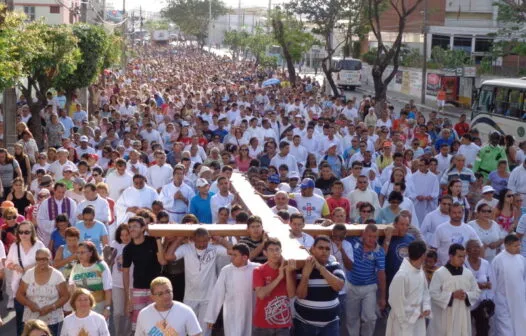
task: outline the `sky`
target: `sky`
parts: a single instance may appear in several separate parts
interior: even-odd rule
[[[150,11],[160,11],[165,5],[165,0],[126,0],[126,7],[132,9],[138,8],[142,5],[143,9]],[[241,0],[241,7],[268,6],[268,0]],[[227,7],[232,7],[237,8],[239,4],[239,0],[223,0]],[[116,9],[122,9],[122,0],[109,0],[109,2],[113,2]],[[282,0],[273,0],[272,3],[280,3],[285,2]]]

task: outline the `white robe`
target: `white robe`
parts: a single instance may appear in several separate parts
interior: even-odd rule
[[[454,298],[452,305],[448,306],[453,292],[460,289],[464,290],[470,303],[474,304],[477,300],[481,292],[475,278],[470,270],[464,267],[462,275],[453,276],[448,269],[444,267],[440,267],[434,274],[429,287],[429,291],[431,298],[433,317],[429,326],[428,336],[471,336],[471,316],[470,309],[465,302]]]
[[[412,266],[408,259],[405,257],[398,271],[395,275],[389,287],[389,304],[391,307],[387,323],[386,336],[426,336],[425,318],[420,318],[420,314],[427,310],[431,310],[431,305],[427,282],[425,275],[423,271]]]
[[[436,209],[437,205],[437,202],[440,190],[440,187],[438,179],[436,175],[430,172],[426,174],[419,171],[414,173],[412,177],[413,183],[415,190],[415,198],[414,203],[416,211],[416,215],[418,219],[419,223],[422,223],[427,213],[428,213]],[[416,199],[417,196],[431,196],[434,198],[431,200],[425,200],[421,201]]]
[[[189,207],[190,201],[195,195],[193,189],[183,182],[180,186],[175,186],[174,182],[170,182],[162,187],[161,192],[159,198],[163,204],[164,208],[170,215],[170,220],[176,223],[180,223],[185,214],[189,213]],[[173,199],[176,192],[180,190],[184,197],[188,200],[187,204],[180,200]]]
[[[223,314],[225,335],[232,336],[250,336],[252,332],[252,321],[254,302],[254,297],[252,285],[253,270],[261,264],[249,262],[246,266],[240,267],[236,267],[232,264],[225,266],[221,271],[217,281],[211,294],[205,318],[205,323],[214,323],[223,305]]]
[[[131,212],[127,212],[126,209],[132,207],[147,208],[151,209],[153,201],[158,200],[159,196],[155,190],[149,186],[145,185],[141,190],[137,189],[133,186],[129,187],[123,191],[122,195],[120,196],[115,205],[117,221],[117,226],[128,221],[128,219],[135,215],[135,214]]]
[[[496,335],[509,336],[517,336],[526,334],[526,260],[521,254],[513,255],[504,250],[494,258],[492,263],[493,273],[491,281],[493,285],[495,308],[495,315],[494,315]]]

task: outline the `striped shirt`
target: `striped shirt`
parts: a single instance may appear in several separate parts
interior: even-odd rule
[[[338,291],[333,290],[325,279],[318,270],[314,268],[311,273],[308,284],[308,289],[307,296],[303,299],[297,298],[294,303],[296,314],[295,318],[306,324],[323,327],[338,319],[339,308]],[[345,274],[340,264],[334,261],[330,261],[325,267],[328,271],[339,278],[345,281]],[[298,285],[302,277],[301,269],[297,273],[297,277]]]
[[[352,238],[350,241],[353,247],[354,259],[353,268],[347,274],[347,278],[350,283],[356,286],[364,286],[378,283],[377,282],[377,271],[385,271],[385,254],[383,249],[378,243],[374,250],[369,252],[364,251],[363,243],[361,238]]]

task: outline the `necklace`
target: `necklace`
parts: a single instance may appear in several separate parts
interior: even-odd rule
[[[173,307],[173,303],[169,310],[167,314],[165,315],[167,316],[163,316],[160,311],[156,309],[156,310],[161,317],[162,319],[162,325],[163,329],[166,328],[167,324],[167,321],[166,321],[169,315],[170,314]]]

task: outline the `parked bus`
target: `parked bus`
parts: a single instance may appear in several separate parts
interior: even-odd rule
[[[482,137],[483,142],[487,142],[487,135],[495,130],[503,134],[508,134],[512,135],[518,140],[526,140],[526,103],[525,99],[526,91],[526,77],[518,79],[503,79],[487,80],[482,83],[472,108],[471,127],[478,129]]]
[[[332,75],[336,85],[340,88],[353,90],[357,87],[361,85],[361,78],[362,62],[358,59],[349,58],[333,57],[332,61],[334,68],[340,70],[332,73]]]

